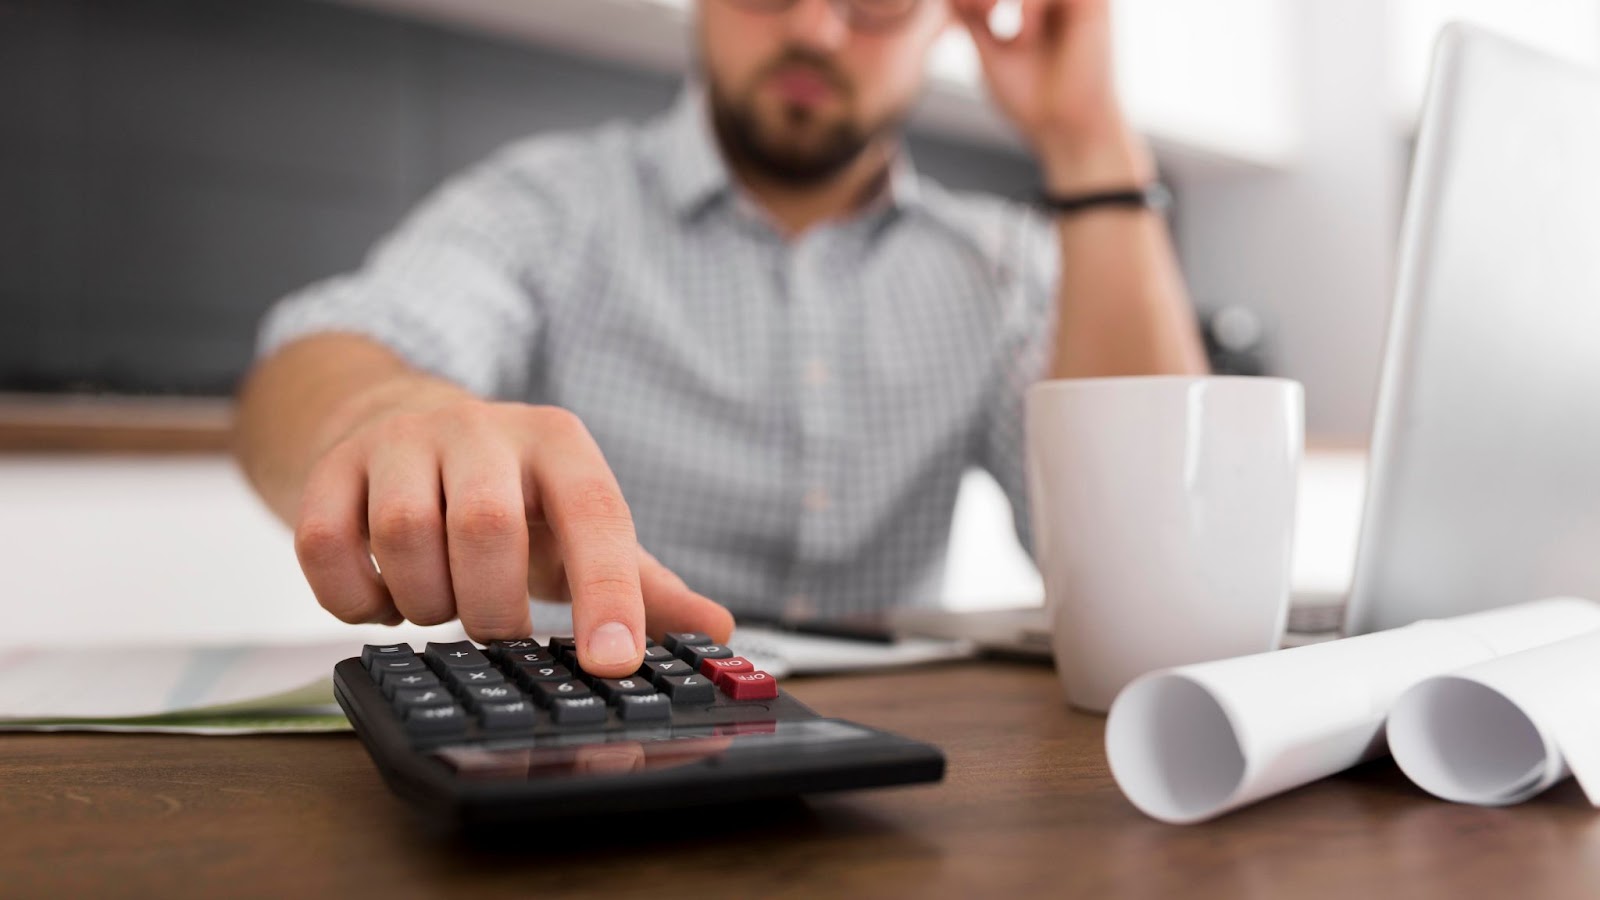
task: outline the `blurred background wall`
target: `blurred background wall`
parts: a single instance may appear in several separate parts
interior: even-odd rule
[[[248,362],[254,324],[274,297],[348,267],[428,189],[507,140],[534,132],[652,114],[669,103],[692,56],[681,25],[688,0],[0,0],[0,390],[227,395]],[[1218,0],[1205,8],[1177,0],[1119,0],[1119,77],[1136,120],[1151,135],[1180,200],[1173,226],[1197,302],[1205,309],[1244,309],[1259,335],[1255,363],[1307,383],[1311,434],[1356,443],[1368,430],[1388,305],[1407,150],[1433,32],[1448,17],[1470,17],[1579,59],[1600,59],[1600,0],[1340,0]],[[952,39],[936,53],[933,95],[913,123],[912,150],[924,171],[951,186],[1022,196],[1034,186],[1033,166],[983,103],[970,50]]]
[[[299,286],[356,265],[368,247],[433,185],[521,135],[657,113],[673,101],[678,76],[311,0],[36,0],[0,3],[0,390],[228,393],[249,360],[255,323],[270,301]],[[1033,187],[1032,166],[1017,154],[919,134],[911,140],[918,166],[948,184],[1019,195]]]

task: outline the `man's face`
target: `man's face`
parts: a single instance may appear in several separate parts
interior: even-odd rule
[[[843,6],[821,0],[699,0],[699,46],[717,131],[730,151],[771,178],[794,184],[818,183],[842,170],[873,140],[897,127],[921,90],[926,53],[946,22],[945,0],[879,0],[860,4],[893,13],[884,20],[853,24]]]

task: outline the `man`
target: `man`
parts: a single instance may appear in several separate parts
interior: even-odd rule
[[[1150,185],[1154,166],[1113,95],[1107,0],[1028,0],[1016,36],[1001,40],[986,25],[995,0],[704,0],[695,13],[701,80],[659,121],[523,142],[444,187],[379,248],[360,272],[316,286],[276,307],[262,329],[262,360],[241,393],[240,459],[259,492],[295,530],[297,556],[320,603],[343,621],[438,623],[457,617],[478,641],[528,632],[528,595],[570,600],[581,665],[613,677],[638,668],[646,634],[695,629],[725,640],[734,623],[727,609],[828,616],[926,597],[939,580],[958,480],[969,463],[988,467],[1007,491],[1025,527],[1020,398],[1036,378],[1198,371],[1205,365],[1162,221],[1147,208],[1081,199]],[[917,177],[898,144],[898,127],[921,88],[926,52],[952,18],[974,35],[991,95],[1034,150],[1048,191],[1075,209],[1051,217],[992,198],[952,195]]]

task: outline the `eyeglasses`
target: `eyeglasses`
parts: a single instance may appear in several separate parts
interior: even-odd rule
[[[837,14],[854,30],[865,32],[878,32],[890,30],[907,21],[923,0],[829,0]],[[767,13],[778,13],[792,8],[798,0],[728,0],[731,4],[754,12]]]

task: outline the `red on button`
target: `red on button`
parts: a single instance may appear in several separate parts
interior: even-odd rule
[[[725,674],[720,684],[721,689],[733,700],[750,700],[773,699],[779,695],[775,679],[763,670],[750,672]]]
[[[753,665],[748,659],[741,657],[732,657],[720,659],[706,659],[701,662],[701,674],[710,679],[715,684],[720,684],[725,674],[756,672]]]

